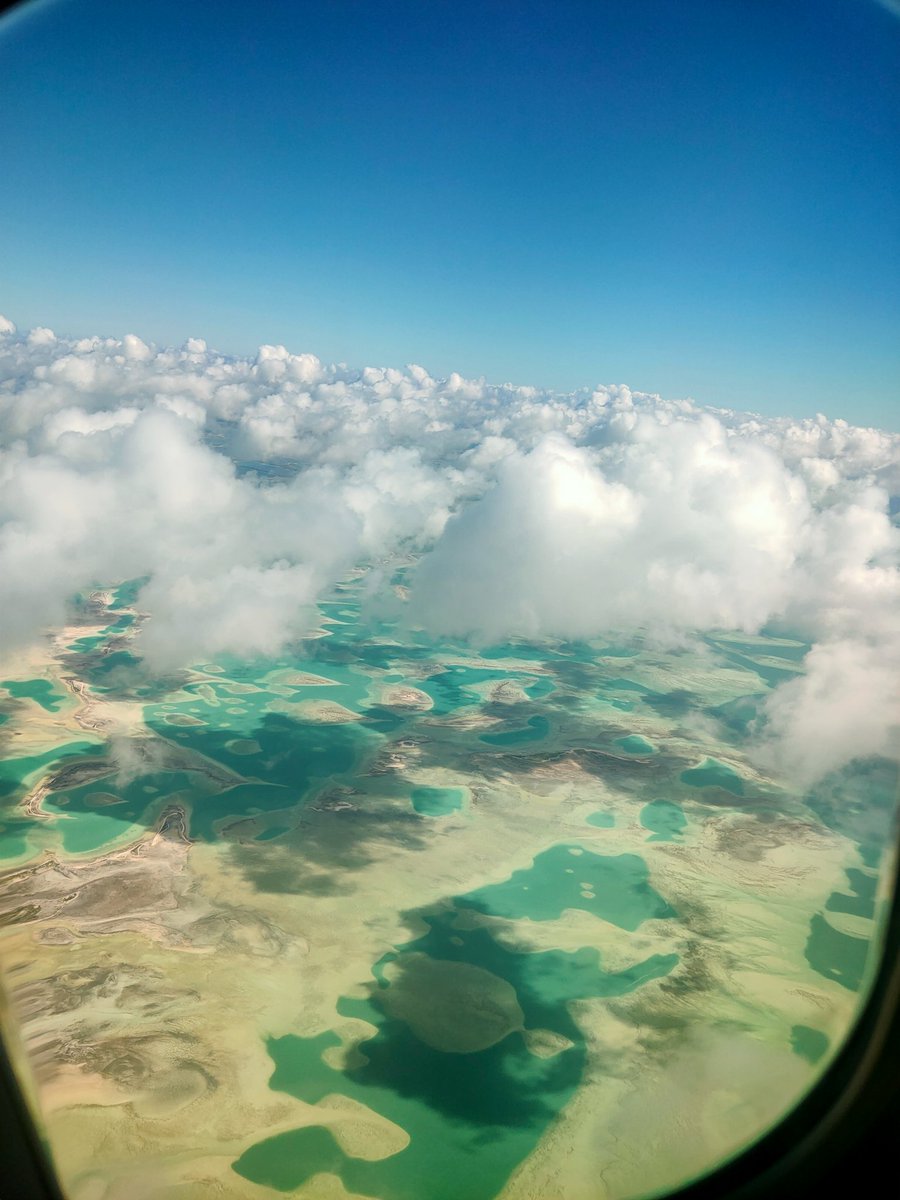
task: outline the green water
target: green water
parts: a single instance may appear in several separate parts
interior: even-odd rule
[[[112,637],[122,633],[132,625],[135,619],[132,613],[124,613],[113,623],[94,635],[89,635],[77,638],[69,647],[71,651],[82,654],[88,654],[105,643]]]
[[[432,817],[439,817],[449,815],[462,809],[465,792],[459,788],[416,787],[411,794],[411,802],[415,811],[421,815]]]
[[[645,755],[654,753],[655,749],[653,745],[640,735],[629,735],[615,739],[615,743],[628,754],[639,755]]]
[[[528,677],[528,670],[515,669],[507,671],[495,667],[477,668],[461,665],[450,665],[418,683],[419,687],[431,697],[434,707],[432,711],[434,716],[449,715],[459,708],[480,704],[481,698],[474,686],[486,683],[499,683],[505,680],[520,681]],[[555,683],[542,676],[536,676],[532,682],[526,685],[526,694],[533,699],[540,698],[549,694],[555,689]],[[543,735],[532,734],[526,740]]]
[[[704,788],[717,788],[722,789],[736,796],[742,796],[744,792],[744,783],[740,776],[729,766],[713,758],[707,758],[700,766],[683,771],[680,776],[681,781],[693,787]]]
[[[84,853],[96,851],[128,836],[136,837],[153,819],[149,814],[154,814],[177,793],[197,795],[198,783],[197,778],[182,771],[144,774],[122,786],[114,774],[73,788],[54,792],[44,801],[43,811],[60,816],[55,825],[65,850],[71,853]],[[97,798],[107,796],[117,798],[115,803],[100,803]]]
[[[825,906],[827,911],[842,912],[866,918],[873,918],[875,914],[875,903],[878,881],[876,876],[855,868],[850,868],[846,872],[850,889],[849,893],[836,892],[831,895]]]
[[[606,682],[605,688],[610,691],[629,691],[644,694],[653,694],[652,689],[638,682],[625,678],[616,678]]]
[[[518,745],[540,740],[548,735],[550,727],[549,722],[546,717],[538,715],[531,718],[524,727],[504,732],[481,735],[479,740],[490,745],[505,746]]]
[[[110,608],[119,609],[133,606],[136,602],[139,592],[149,581],[149,575],[127,581],[115,588],[112,595],[112,601]]]
[[[587,823],[595,827],[607,829],[615,826],[615,818],[612,814],[600,811],[590,814],[587,818]]]
[[[825,916],[827,912],[843,913],[870,919],[875,916],[875,902],[878,877],[856,868],[849,868],[846,872],[848,891],[834,891],[825,904],[825,913],[815,913],[810,924],[810,933],[805,949],[806,960],[819,973],[854,991],[858,991],[865,976],[871,945],[869,938],[852,936],[834,929]]]
[[[829,1039],[822,1031],[803,1025],[794,1025],[792,1029],[792,1049],[799,1055],[814,1065],[822,1059],[829,1049]]]
[[[57,691],[49,681],[38,679],[35,680],[19,681],[8,680],[0,682],[0,687],[4,688],[14,698],[21,699],[25,698],[32,699],[48,712],[56,712],[65,700],[65,695]]]
[[[81,637],[76,639],[68,648],[73,652],[86,654],[92,651],[105,642],[104,630],[100,634]]]
[[[764,693],[759,695],[743,696],[714,707],[708,710],[715,716],[732,732],[742,736],[746,736],[759,716],[761,703],[764,699]]]
[[[255,840],[259,842],[272,840],[283,835],[291,831],[291,827],[283,825],[275,825],[269,827],[256,835]]]
[[[267,690],[263,679],[246,672],[237,682],[255,681],[253,692],[235,694],[229,690],[233,677],[184,689],[190,699],[175,705],[150,704],[145,707],[145,721],[158,734],[219,763],[240,776],[253,776],[261,784],[289,788],[296,803],[306,798],[313,789],[331,777],[353,775],[381,734],[363,723],[318,724],[305,720],[302,713],[268,711],[271,701],[291,703],[302,699],[335,700],[353,711],[360,711],[366,694],[366,680],[347,671],[347,679],[332,686],[297,688],[286,698]],[[183,726],[172,724],[172,716],[189,716],[204,723]],[[249,754],[242,752],[248,742],[258,743],[259,750]],[[231,800],[242,795],[237,789],[230,790]],[[208,822],[200,835],[207,836]]]
[[[477,889],[461,898],[460,903],[494,916],[539,921],[559,919],[567,908],[581,909],[629,931],[634,931],[646,919],[675,917],[675,912],[649,884],[649,873],[644,860],[635,855],[602,856],[577,846],[556,845],[538,855],[530,867],[516,871],[506,882]]]
[[[292,789],[278,784],[250,782],[209,794],[196,791],[192,793],[189,820],[190,837],[211,841],[216,839],[218,828],[222,823],[242,819],[255,814],[282,810],[296,803],[298,794]]]
[[[640,814],[640,822],[652,835],[647,841],[671,841],[680,837],[687,824],[682,808],[675,802],[662,799],[657,799],[645,805]]]
[[[525,688],[526,693],[530,699],[535,700],[546,697],[556,689],[555,683],[550,679],[546,677],[541,677]]]
[[[64,744],[42,754],[0,760],[0,859],[14,859],[36,851],[30,840],[30,834],[46,835],[50,823],[30,817],[18,806],[31,785],[51,767],[58,769],[80,759],[93,759],[106,752],[103,744],[86,741],[78,741]]]
[[[3,758],[0,762],[0,800],[12,797],[18,798],[35,775],[51,765],[62,764],[76,756],[91,757],[104,754],[106,749],[102,743],[86,741],[78,741],[63,744],[41,754],[29,756]]]
[[[130,681],[139,677],[140,660],[128,650],[118,650],[91,661],[84,671],[84,676],[92,686],[101,692],[107,692],[116,688],[121,679],[125,678]]]
[[[810,924],[810,933],[805,949],[805,956],[811,967],[825,977],[833,980],[849,990],[858,991],[864,978],[871,944],[869,939],[854,937],[834,929],[822,914],[814,914]]]
[[[799,668],[799,662],[808,647],[801,647],[799,643],[783,647],[775,647],[769,644],[741,643],[707,638],[707,643],[711,646],[730,663],[743,669],[754,672],[770,688],[776,687],[781,683],[795,677]],[[780,667],[760,660],[760,658],[780,657],[791,666]],[[738,646],[746,649],[745,653],[740,652]],[[775,649],[780,649],[781,653],[776,654]]]

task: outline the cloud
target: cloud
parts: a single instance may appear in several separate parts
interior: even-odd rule
[[[253,358],[224,357],[193,337],[180,349],[158,349],[137,337],[64,339],[43,328],[21,333],[0,317],[0,605],[4,643],[23,642],[64,621],[68,596],[89,586],[147,575],[139,647],[150,669],[161,671],[221,653],[271,654],[307,629],[317,597],[354,564],[411,553],[418,557],[407,617],[434,631],[491,640],[513,634],[587,637],[640,628],[671,642],[718,628],[756,632],[773,621],[816,642],[803,677],[774,691],[768,706],[763,754],[804,780],[859,753],[897,753],[900,622],[900,544],[888,508],[900,491],[900,437],[838,421],[774,419],[696,407],[612,385],[560,394],[451,376],[435,380],[423,367],[350,369],[267,345]]]
[[[660,633],[719,628],[754,631],[786,607],[791,576],[811,512],[806,489],[767,448],[728,439],[721,425],[709,418],[687,424],[661,424],[643,417],[632,429],[633,441],[602,454],[575,445],[560,434],[547,435],[530,453],[515,452],[500,463],[498,484],[481,499],[464,508],[423,563],[413,590],[413,604],[421,619],[458,634],[474,634],[490,639],[505,634],[593,637],[606,630],[651,625]]]
[[[897,639],[866,638],[862,635],[815,645],[805,659],[805,673],[776,689],[768,699],[767,713],[769,733],[759,757],[806,785],[850,761],[873,754],[896,753],[900,747],[900,712],[898,708],[898,679],[900,675],[900,656]]]

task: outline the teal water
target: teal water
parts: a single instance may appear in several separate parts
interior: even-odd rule
[[[597,656],[603,658],[632,658],[638,655],[639,651],[636,647],[608,645],[597,651]]]
[[[761,704],[765,697],[764,692],[757,695],[743,696],[708,710],[724,724],[727,729],[743,737],[747,735],[760,714]]]
[[[270,702],[289,705],[304,700],[334,700],[354,712],[364,712],[368,687],[366,678],[345,668],[331,667],[328,677],[338,676],[331,686],[292,687],[286,697],[268,689],[264,677],[273,666],[268,662],[263,669],[231,669],[229,676],[185,687],[186,700],[176,703],[146,705],[145,722],[155,732],[213,760],[241,776],[254,776],[258,784],[290,789],[294,802],[302,801],[328,778],[351,775],[373,750],[381,734],[363,722],[318,724],[305,719],[302,712],[269,711]],[[224,805],[241,799],[245,793],[233,788],[221,799]],[[172,725],[173,716],[192,717],[202,724]],[[231,691],[233,682],[254,686],[255,691],[244,693]],[[320,675],[318,664],[298,663],[297,667]],[[252,753],[241,752],[253,741],[260,747]],[[209,821],[199,827],[208,835]]]
[[[149,576],[145,576],[126,581],[113,590],[111,608],[116,609],[131,607],[136,603],[139,592],[149,581]]]
[[[457,709],[481,703],[481,698],[473,686],[489,682],[517,681],[526,678],[528,673],[520,668],[506,671],[494,667],[476,668],[460,665],[450,665],[418,683],[419,687],[430,696],[434,704],[433,716],[450,715]],[[539,698],[550,694],[555,688],[555,684],[544,676],[538,674],[532,683],[526,685],[526,693],[532,698]]]
[[[80,653],[87,654],[94,650],[105,641],[105,630],[96,635],[80,637],[70,644],[68,649],[76,653]]]
[[[704,640],[717,651],[716,652],[733,665],[754,673],[770,688],[776,687],[781,683],[795,677],[799,668],[799,663],[808,648],[796,646],[781,648],[782,652],[778,654],[773,653],[776,648],[767,644],[757,645],[750,643],[744,644],[745,652],[740,652],[741,643],[721,641],[711,637]],[[782,667],[759,661],[760,657],[766,658],[779,657],[793,665]]]
[[[645,755],[655,753],[655,747],[646,739],[639,735],[629,735],[615,739],[615,743],[628,754],[639,755]]]
[[[461,809],[464,798],[464,790],[459,788],[416,787],[411,791],[411,802],[415,811],[421,815],[432,817],[439,817],[449,815]]]
[[[606,682],[604,686],[607,691],[626,691],[635,692],[643,694],[654,694],[650,688],[638,682],[625,678],[615,678]]]
[[[481,735],[479,740],[490,745],[506,746],[518,745],[535,741],[541,740],[548,735],[550,728],[549,720],[545,717],[538,715],[530,718],[525,726],[508,731]]]
[[[96,851],[126,836],[137,836],[152,820],[148,813],[156,813],[175,793],[184,793],[189,789],[196,795],[199,787],[197,778],[181,771],[144,774],[121,786],[114,774],[74,788],[53,792],[44,801],[43,810],[61,817],[55,824],[64,849],[72,854]],[[116,803],[99,803],[95,797],[116,797]]]
[[[97,691],[106,692],[117,687],[117,677],[125,677],[130,680],[139,678],[141,660],[127,650],[118,650],[91,661],[84,671],[85,678]]]
[[[536,681],[525,688],[526,694],[533,700],[541,699],[547,696],[556,690],[556,685],[549,677],[540,677]]]
[[[645,805],[640,814],[640,823],[652,833],[648,841],[671,841],[681,836],[687,824],[682,808],[675,802],[659,798]]]
[[[556,845],[538,855],[530,867],[516,871],[506,882],[475,890],[460,898],[460,904],[494,916],[539,921],[559,919],[567,908],[581,909],[629,931],[634,931],[646,919],[675,917],[676,913],[649,883],[649,873],[644,860],[635,855],[602,856],[577,846]]]
[[[107,642],[113,637],[122,633],[129,628],[136,618],[130,613],[124,613],[114,622],[94,635],[89,635],[77,638],[69,647],[71,651],[83,654],[88,654]]]
[[[587,819],[587,823],[596,827],[607,829],[615,826],[615,818],[612,814],[600,811],[588,815]]]
[[[8,680],[0,682],[0,687],[4,688],[12,697],[18,699],[27,698],[32,699],[48,712],[56,712],[65,700],[65,695],[56,690],[49,681],[41,679],[21,681]]]
[[[775,635],[770,636],[764,633],[755,640],[740,640],[733,638],[722,638],[716,637],[709,639],[718,647],[722,647],[751,656],[763,656],[783,659],[788,662],[800,664],[811,648],[810,643],[789,639],[780,638]]]
[[[190,837],[211,841],[216,839],[218,828],[224,822],[242,819],[252,815],[274,811],[281,811],[294,805],[297,800],[297,793],[292,789],[279,784],[248,782],[209,795],[195,791],[191,797],[189,821]]]
[[[255,837],[256,842],[272,840],[283,835],[291,831],[291,827],[284,825],[273,825],[264,830]]]
[[[78,741],[64,744],[42,754],[19,757],[11,757],[0,759],[0,800],[12,797],[17,798],[22,794],[32,777],[49,766],[64,762],[76,756],[92,757],[104,754],[106,749],[102,743],[86,741]]]
[[[681,781],[691,786],[701,788],[719,788],[741,797],[744,793],[744,783],[740,776],[729,766],[713,758],[707,758],[700,766],[683,771],[680,776]]]
[[[7,860],[38,852],[29,839],[35,834],[44,837],[48,831],[49,822],[38,820],[28,815],[19,805],[31,785],[51,767],[59,768],[79,759],[93,759],[104,754],[106,748],[100,742],[78,741],[64,744],[42,754],[29,756],[11,757],[0,760],[0,859]]]

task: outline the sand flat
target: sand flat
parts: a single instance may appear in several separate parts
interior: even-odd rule
[[[395,670],[415,688],[347,672],[362,712],[330,700],[290,702],[286,690],[337,685],[315,658],[231,682],[223,668],[207,691],[179,689],[147,703],[124,683],[104,692],[90,682],[102,656],[80,655],[85,678],[74,678],[57,642],[21,660],[67,698],[54,713],[31,703],[12,708],[16,745],[50,757],[30,774],[12,816],[32,821],[0,884],[0,955],[35,1066],[44,1118],[63,1176],[76,1200],[116,1200],[146,1171],[160,1178],[158,1193],[245,1197],[283,1194],[237,1175],[232,1165],[254,1147],[298,1129],[328,1129],[339,1161],[296,1187],[299,1196],[406,1195],[403,1164],[426,1127],[444,1145],[458,1124],[451,1096],[353,1083],[378,1067],[382,1046],[441,1056],[488,1071],[512,1061],[540,1096],[541,1070],[566,1072],[566,1098],[503,1158],[492,1136],[485,1143],[494,1195],[547,1197],[622,1196],[684,1180],[766,1125],[806,1087],[815,1069],[792,1049],[791,1030],[803,1025],[837,1045],[859,1002],[846,974],[826,974],[809,945],[815,919],[833,932],[815,953],[838,954],[876,929],[871,916],[828,908],[833,895],[849,896],[848,871],[865,871],[858,844],[750,764],[739,741],[716,740],[707,716],[695,731],[635,690],[632,709],[617,710],[602,700],[611,669],[656,690],[690,684],[711,708],[748,686],[747,673],[718,663],[711,651],[667,663],[657,655],[579,664],[576,687],[561,668],[551,690],[527,703],[549,719],[541,742],[483,743],[481,731],[509,727],[489,707],[517,703],[535,663],[432,652],[409,660],[398,641]],[[663,906],[617,925],[595,864],[623,860],[638,862]],[[301,1078],[319,1080],[313,1100],[273,1086],[275,1043],[286,1038],[309,1058]],[[55,749],[86,738],[88,720],[116,767],[88,757],[60,792]],[[449,666],[497,672],[437,712],[426,687]],[[682,773],[710,758],[734,768],[745,785],[741,797],[683,782]],[[112,819],[109,843],[82,855],[67,852],[61,831],[99,815]],[[521,896],[521,911],[509,907],[510,880],[553,888],[556,876],[530,875],[558,849],[560,905]],[[656,840],[641,818],[648,804],[670,795],[685,818],[673,840]],[[414,789],[459,790],[466,802],[448,817],[418,812],[409,799]],[[617,737],[652,741],[653,755],[616,753]],[[394,687],[430,701],[384,705]],[[247,702],[227,710],[220,702],[220,683]],[[578,991],[596,976],[608,994]],[[384,706],[366,720],[367,693]],[[552,999],[568,978],[573,999]],[[646,1138],[658,1148],[649,1175]],[[543,993],[539,1019],[525,1017]]]

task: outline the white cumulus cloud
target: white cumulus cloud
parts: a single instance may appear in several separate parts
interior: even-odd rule
[[[137,337],[63,339],[44,327],[21,334],[0,316],[0,613],[4,645],[27,640],[64,621],[68,597],[88,586],[147,575],[139,649],[152,670],[165,670],[222,653],[271,654],[304,631],[317,597],[354,564],[412,551],[419,557],[407,617],[435,631],[488,639],[511,635],[588,637],[642,628],[663,641],[726,628],[755,632],[774,622],[815,642],[804,675],[771,694],[762,752],[805,781],[860,754],[896,753],[900,711],[900,534],[888,513],[900,489],[900,437],[838,421],[775,419],[711,410],[610,385],[561,394],[461,378],[434,379],[424,367],[351,369],[267,345],[253,358],[225,357],[193,337],[180,349],[157,348]]]

